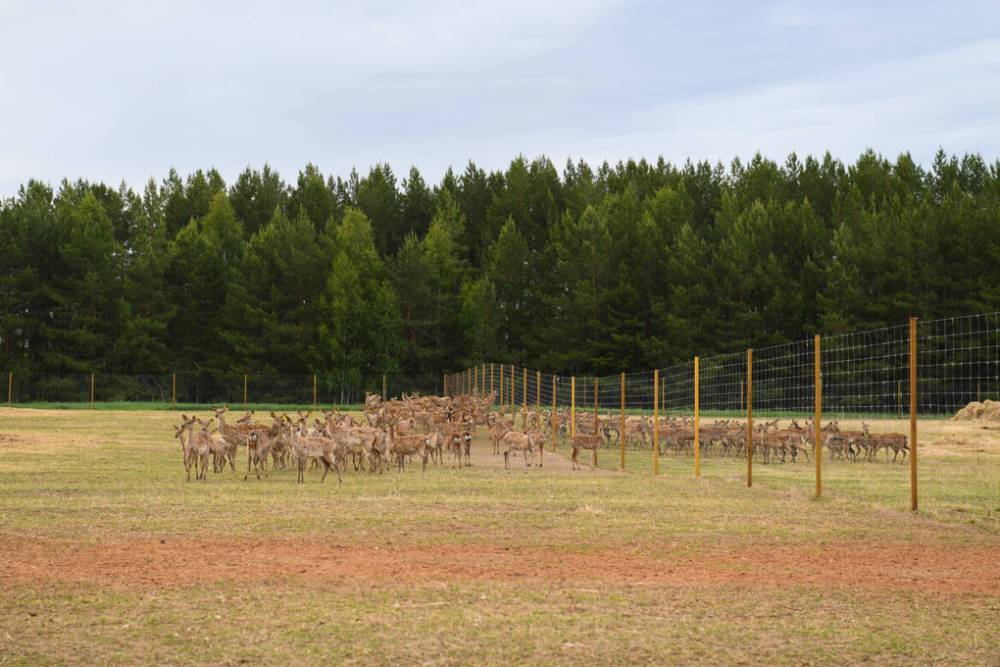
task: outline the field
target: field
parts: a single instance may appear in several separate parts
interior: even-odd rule
[[[207,482],[186,482],[173,426],[180,417],[167,411],[4,409],[0,418],[0,664],[252,663],[257,664],[681,663],[688,664],[1000,664],[1000,431],[974,423],[921,421],[921,513],[908,512],[908,466],[824,461],[824,498],[812,499],[812,464],[755,466],[754,488],[746,489],[744,460],[705,457],[701,480],[693,479],[690,457],[664,456],[657,479],[650,475],[651,452],[629,452],[625,473],[617,472],[618,451],[600,451],[600,469],[574,472],[559,454],[546,453],[544,468],[504,470],[481,433],[469,469],[412,467],[402,474],[347,473],[340,485],[313,472],[298,486],[291,470],[244,482],[241,470],[210,476]],[[877,422],[875,430],[906,430],[902,421]]]

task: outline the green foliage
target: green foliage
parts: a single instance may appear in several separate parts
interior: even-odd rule
[[[804,338],[815,332],[834,333],[901,324],[908,315],[930,318],[1000,310],[1000,166],[975,155],[937,155],[931,165],[918,165],[906,152],[892,160],[868,150],[853,163],[792,154],[782,164],[759,156],[729,165],[638,160],[592,166],[569,160],[560,174],[549,159],[517,157],[503,171],[487,171],[471,163],[431,187],[414,167],[400,184],[388,164],[335,179],[309,163],[289,185],[271,167],[245,169],[229,188],[214,168],[148,182],[140,193],[99,183],[63,182],[57,191],[31,180],[0,207],[0,367],[40,373],[163,373],[171,370],[225,372],[341,373],[353,387],[378,381],[383,372],[433,376],[478,361],[516,362],[558,372],[609,373]]]

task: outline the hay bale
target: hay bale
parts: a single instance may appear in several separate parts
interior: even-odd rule
[[[984,404],[977,401],[973,401],[956,413],[952,419],[961,421],[978,419],[984,408]]]
[[[981,403],[977,401],[973,401],[963,408],[958,411],[951,419],[960,421],[965,420],[1000,421],[1000,402],[991,400],[987,400]]]

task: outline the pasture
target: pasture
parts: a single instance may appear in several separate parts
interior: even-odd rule
[[[309,470],[302,485],[291,468],[244,481],[241,454],[236,472],[208,473],[206,482],[186,480],[174,427],[181,415],[166,411],[0,409],[0,664],[135,663],[372,664],[564,663],[837,664],[877,661],[882,664],[997,664],[1000,635],[1000,430],[969,422],[921,421],[921,513],[908,512],[907,465],[824,460],[824,497],[813,499],[812,463],[755,465],[754,488],[746,488],[743,458],[704,456],[701,479],[693,479],[691,457],[666,453],[656,479],[650,473],[651,451],[630,450],[622,473],[617,450],[600,449],[598,470],[571,471],[565,444],[545,453],[545,467],[526,468],[518,455],[509,471],[492,452],[485,428],[476,430],[470,467],[412,466],[379,474],[346,470],[342,483]],[[903,422],[873,422],[874,431],[902,430]]]

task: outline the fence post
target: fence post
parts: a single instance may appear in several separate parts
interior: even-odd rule
[[[317,405],[317,374],[313,373],[312,400],[312,405],[315,406]]]
[[[489,385],[490,397],[491,397],[490,408],[492,408],[494,397],[494,363],[490,363]]]
[[[570,422],[570,438],[575,437],[575,388],[575,376],[571,376],[571,399]]]
[[[481,367],[480,374],[479,388],[480,390],[480,397],[486,396],[486,365],[484,362]]]
[[[594,390],[594,433],[596,436],[600,435],[599,425],[598,404],[598,385],[599,381],[598,376],[595,375],[593,384]],[[592,458],[593,462],[593,466],[596,470],[598,464],[597,447],[594,448]]]
[[[700,383],[700,367],[699,356],[694,356],[694,444],[695,478],[700,478]]]
[[[387,400],[387,376],[383,373],[382,380],[382,400],[385,401]]]
[[[815,473],[815,494],[818,499],[822,492],[822,476],[821,469],[822,465],[821,446],[822,393],[821,368],[821,337],[817,333],[814,337],[814,447]]]
[[[528,371],[526,367],[523,368],[522,389],[522,410],[526,411],[527,407],[528,395]],[[525,417],[526,420],[526,414]]]
[[[653,463],[653,476],[658,475],[659,469],[659,397],[660,390],[659,377],[659,370],[654,368],[654,385],[653,408],[653,441],[652,445]]]
[[[747,484],[748,488],[752,487],[753,438],[752,392],[752,366],[753,350],[748,348],[747,353],[746,403],[747,425]]]
[[[8,373],[8,386],[7,401],[9,408],[12,404],[12,393],[13,385],[12,381],[13,373],[11,369]]]
[[[553,372],[552,379],[552,406],[551,423],[553,450],[554,452],[557,446],[558,438],[557,423],[558,419],[557,410],[557,376]]]
[[[516,390],[515,369],[515,365],[513,364],[511,365],[510,382],[510,408],[512,413],[514,413],[516,408]]]
[[[623,371],[620,376],[620,391],[621,405],[620,428],[620,470],[624,472],[625,466],[625,418],[626,401],[625,374]]]
[[[911,317],[909,323],[909,372],[910,394],[910,465],[911,495],[911,511],[917,511],[918,507],[917,451],[917,324],[917,318]]]
[[[245,412],[247,410],[248,394],[248,375],[246,374],[244,375],[243,398],[243,408]]]
[[[504,398],[503,394],[504,388],[504,364],[500,363],[499,382],[499,387],[498,408],[501,409],[504,407]]]
[[[90,402],[92,406],[95,402],[95,374],[92,372],[90,380]]]
[[[172,373],[171,384],[171,402],[173,407],[176,408],[176,373]]]
[[[536,393],[535,410],[536,414],[540,414],[540,394],[541,376],[541,372],[536,370]]]

